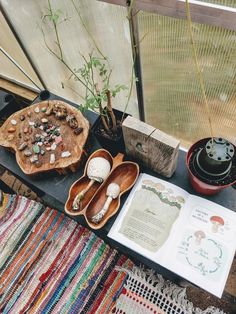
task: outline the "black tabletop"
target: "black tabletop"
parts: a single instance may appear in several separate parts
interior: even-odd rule
[[[69,190],[72,184],[83,175],[83,169],[80,169],[74,173],[69,173],[66,175],[61,175],[54,171],[49,172],[34,176],[31,176],[24,174],[17,164],[15,159],[15,155],[4,148],[0,147],[0,165],[13,173],[17,177],[36,190],[45,202],[50,206],[64,212],[64,205],[67,199]],[[173,176],[169,179],[161,176],[142,166],[139,167],[141,171],[160,178],[176,185],[184,189],[189,193],[203,197],[226,207],[236,212],[236,192],[234,188],[230,187],[226,188],[218,194],[206,197],[198,194],[194,191],[189,182],[188,175],[185,163],[186,152],[180,149],[177,168]],[[94,232],[101,237],[107,242],[118,249],[122,252],[151,267],[155,269],[163,274],[167,273],[167,277],[173,280],[173,274],[172,274],[158,265],[107,237],[107,235],[118,213],[112,217],[104,227]],[[90,133],[89,146],[89,154],[101,147],[94,137]],[[84,114],[92,126],[98,116],[92,112],[88,111]],[[84,226],[88,227],[83,216],[71,217],[76,220]],[[51,94],[50,98],[63,100],[74,106],[75,104]],[[128,195],[128,192],[127,194],[122,196],[121,204],[121,208]],[[36,98],[33,103],[41,101],[39,98]],[[130,159],[125,156],[126,161]]]

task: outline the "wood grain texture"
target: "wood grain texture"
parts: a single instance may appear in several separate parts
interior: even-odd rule
[[[75,171],[79,165],[83,153],[83,149],[87,139],[89,131],[89,122],[84,117],[80,111],[66,103],[58,100],[47,100],[30,106],[11,115],[5,122],[0,129],[0,145],[8,148],[16,153],[16,160],[23,172],[30,175],[52,170],[56,170],[60,173],[64,173],[68,170]],[[37,128],[30,126],[30,122],[34,122],[41,121],[44,117],[54,125],[58,125],[63,142],[63,148],[52,151],[46,151],[43,156],[39,155],[39,159],[42,164],[39,168],[34,163],[30,162],[30,158],[25,156],[23,151],[19,151],[19,147],[24,141],[32,150],[32,145],[31,143],[36,134],[42,132]],[[77,121],[79,126],[84,130],[78,135],[74,135],[74,130],[70,127],[65,119],[57,119],[53,113],[48,116],[41,109],[46,107],[47,108],[52,107],[55,105],[64,105],[68,114],[74,116]],[[72,155],[63,159],[61,156],[62,151],[69,151]],[[50,155],[51,153],[55,154],[56,159],[54,164],[50,164]],[[39,113],[35,113],[35,108],[39,107]],[[18,123],[16,125],[12,125],[12,120],[14,120]],[[10,128],[15,128],[15,132],[9,132]],[[21,121],[22,114],[25,118],[24,121]],[[24,132],[26,128],[28,128],[28,133]],[[28,116],[30,111],[30,117]]]
[[[189,0],[191,15],[193,22],[209,25],[221,27],[231,30],[236,30],[236,9],[231,7],[204,2],[201,1]],[[186,11],[185,0],[136,0],[134,2],[133,9],[140,10],[146,12],[154,13],[175,18],[186,19]],[[100,0],[98,1],[110,3],[127,7],[127,1],[123,0]]]
[[[171,177],[176,169],[177,163],[178,154],[179,146],[180,142],[176,139],[169,135],[151,126],[132,117],[128,116],[124,121],[122,125],[123,134],[125,143],[126,153],[130,156],[156,172],[162,175],[167,177]]]
[[[84,215],[88,225],[93,229],[99,229],[103,227],[106,223],[118,210],[120,206],[120,200],[121,196],[131,188],[135,183],[138,177],[139,173],[139,168],[138,164],[133,162],[128,161],[122,162],[124,154],[119,154],[113,158],[108,151],[103,149],[99,149],[92,154],[89,158],[85,166],[84,175],[71,186],[69,193],[68,198],[65,205],[65,212],[72,216]],[[108,177],[102,184],[96,183],[92,186],[90,190],[86,193],[80,204],[80,210],[74,211],[72,207],[76,195],[86,187],[90,180],[87,176],[87,167],[90,160],[96,157],[102,157],[108,160],[111,166],[111,171]],[[96,224],[92,222],[92,216],[96,215],[101,209],[105,202],[106,198],[106,194],[107,188],[110,183],[117,183],[120,187],[120,193],[118,197],[111,202],[110,206],[108,211],[99,223]]]

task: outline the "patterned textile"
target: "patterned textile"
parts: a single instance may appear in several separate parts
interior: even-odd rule
[[[110,313],[121,291],[127,276],[124,271],[118,271],[115,267],[130,269],[133,265],[129,259],[113,250],[94,234],[63,214],[49,208],[45,208],[40,204],[20,196],[11,196],[4,194],[3,201],[0,207],[0,313],[34,313],[103,313]]]
[[[224,314],[224,312],[214,307],[209,307],[205,310],[202,310],[193,306],[191,302],[187,300],[186,294],[186,290],[168,281],[164,280],[161,275],[156,275],[151,269],[144,271],[138,267],[133,267],[132,271],[126,269],[128,277],[119,297],[113,307],[112,313],[117,314]],[[120,269],[120,271],[124,271],[124,269]]]

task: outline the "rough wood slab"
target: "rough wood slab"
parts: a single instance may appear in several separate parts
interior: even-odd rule
[[[173,137],[141,121],[130,116],[128,116],[124,121],[122,125],[122,129],[125,143],[126,153],[154,171],[163,175],[163,176],[170,177],[172,176],[176,168],[177,164],[177,160],[180,142]]]
[[[79,164],[83,153],[83,149],[87,139],[89,131],[89,122],[87,121],[79,110],[60,100],[49,100],[37,103],[15,113],[8,118],[0,129],[0,145],[8,148],[12,150],[16,153],[16,161],[24,173],[29,174],[34,174],[56,169],[59,173],[63,173],[68,170],[75,171]],[[57,126],[57,129],[62,140],[57,146],[55,150],[47,150],[46,146],[49,148],[56,141],[55,138],[59,135],[53,135],[54,138],[50,138],[51,143],[47,143],[46,130],[39,129],[48,124],[42,122],[42,119],[47,119],[49,124],[53,127]],[[46,154],[37,153],[33,152],[33,146],[38,143],[31,143],[35,140],[36,134],[43,136],[45,142],[40,147],[40,151],[44,150]],[[38,162],[31,162],[30,158],[36,155],[38,156]],[[26,157],[25,154],[26,149],[28,149],[32,152],[32,156]],[[55,154],[55,163],[50,163],[51,154]],[[60,156],[64,152],[70,152],[71,156],[65,157]],[[26,143],[27,147],[21,151],[19,149],[22,143]],[[82,132],[76,136],[75,130],[82,127]],[[76,124],[69,124],[68,119]],[[63,112],[64,116],[60,116],[60,112]],[[36,122],[36,126],[31,124]],[[57,111],[59,107],[61,110]],[[71,119],[73,116],[73,122]]]

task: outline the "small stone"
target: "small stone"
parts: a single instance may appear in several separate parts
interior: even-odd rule
[[[64,151],[66,152],[62,152],[61,155],[62,158],[66,158],[71,156],[71,153],[68,151]]]
[[[42,136],[45,137],[48,135],[46,132],[42,132]]]
[[[30,149],[26,149],[25,151],[24,149],[24,154],[26,157],[30,157],[32,154],[31,150]]]
[[[46,110],[45,114],[48,116],[51,115],[52,111],[52,106],[49,106]]]
[[[42,117],[41,122],[45,124],[46,123],[48,123],[48,119],[44,118],[43,119]]]
[[[41,126],[40,124],[39,129],[43,131],[44,130],[44,126],[42,124]]]
[[[48,151],[52,150],[51,149],[51,147],[47,146],[46,149]]]
[[[61,136],[59,136],[55,138],[55,142],[56,144],[60,144],[62,141],[63,140]]]
[[[41,108],[41,112],[46,112],[47,108],[46,110],[46,107],[42,107],[44,108]]]
[[[9,133],[14,133],[16,130],[16,128],[14,127],[10,127],[8,130]]]
[[[17,126],[17,121],[13,119],[11,120],[11,124],[15,126],[16,124]]]
[[[36,135],[35,133],[35,138],[38,140],[40,140],[41,136],[41,134],[37,133]]]
[[[42,149],[41,148],[40,154],[43,156],[45,153],[46,152]]]
[[[29,121],[29,125],[32,126],[36,125],[35,124],[35,122],[31,121]]]
[[[25,116],[23,115],[21,115],[20,118],[21,121],[24,121],[25,120]]]
[[[50,164],[54,164],[55,162],[55,154],[50,154]]]
[[[35,154],[39,154],[40,152],[40,148],[37,144],[33,146],[33,151]]]
[[[83,128],[81,127],[79,127],[75,129],[74,132],[75,135],[79,135],[83,130]]]
[[[8,141],[12,141],[14,139],[14,135],[13,134],[9,134],[7,138]]]
[[[25,134],[29,132],[29,128],[27,127],[26,126],[23,130],[23,131]]]
[[[51,150],[55,150],[57,148],[57,144],[54,142],[51,146]]]
[[[42,162],[38,160],[38,161],[35,162],[35,166],[38,168],[42,166]]]
[[[68,122],[69,126],[74,129],[78,128],[78,123],[74,115]]]
[[[29,110],[27,113],[28,118],[29,117],[31,117],[31,112]]]
[[[39,107],[36,107],[34,110],[35,113],[39,113],[40,111]]]
[[[41,147],[43,144],[42,142],[38,142],[37,145]]]
[[[33,155],[30,159],[30,162],[33,163],[37,162],[38,160],[38,156],[37,155]]]
[[[27,146],[27,143],[25,142],[23,142],[18,148],[19,151],[23,151]]]

